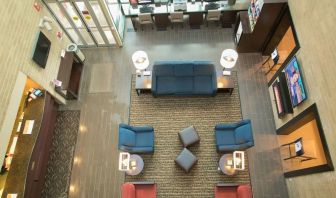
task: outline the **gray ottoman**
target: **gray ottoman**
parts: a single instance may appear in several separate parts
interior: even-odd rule
[[[189,146],[200,141],[200,139],[194,127],[193,126],[189,126],[191,127],[186,128],[179,132],[179,135],[180,139],[184,146],[185,147]]]
[[[189,171],[192,167],[198,161],[197,157],[186,148],[184,148],[180,154],[179,154],[175,160],[175,163],[179,165],[185,172],[189,172]]]

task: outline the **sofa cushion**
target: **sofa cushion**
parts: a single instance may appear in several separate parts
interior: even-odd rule
[[[194,93],[211,93],[213,89],[212,84],[212,77],[210,76],[195,76],[194,79]]]
[[[188,63],[182,63],[184,64],[176,65],[175,64],[174,71],[174,75],[177,76],[193,76],[194,74],[194,66],[192,64]]]
[[[235,186],[216,186],[215,189],[215,198],[235,198],[237,197],[237,193],[236,191],[237,187]]]
[[[157,79],[157,93],[160,94],[170,94],[175,93],[175,77],[173,76],[158,76]]]
[[[174,65],[162,64],[158,65],[156,65],[155,68],[155,75],[158,76],[174,76]]]
[[[195,76],[210,75],[214,74],[214,69],[213,65],[209,64],[200,64],[194,67],[194,74]]]
[[[252,198],[252,194],[251,187],[248,185],[240,185],[239,187],[238,185],[237,192],[237,198]]]
[[[216,138],[216,144],[219,145],[235,145],[235,138],[234,131],[232,130],[228,130],[224,131],[217,131],[215,132]]]
[[[146,146],[153,146],[154,138],[154,133],[150,132],[141,132],[137,134],[136,141],[136,145],[137,147]]]
[[[124,128],[120,128],[119,131],[120,131],[119,133],[120,137],[119,138],[121,145],[130,146],[135,146],[136,142],[136,136],[134,132],[130,130]]]
[[[193,89],[193,77],[188,77],[184,76],[186,77],[175,77],[175,93],[180,94],[185,94],[192,93]]]
[[[136,185],[136,198],[156,198],[156,184],[138,184],[140,185]]]
[[[135,186],[131,183],[126,183],[122,185],[122,198],[135,198]]]
[[[251,140],[252,139],[250,129],[251,126],[248,124],[244,125],[243,125],[237,128],[236,127],[235,134],[235,142],[238,144],[242,144],[247,142]]]

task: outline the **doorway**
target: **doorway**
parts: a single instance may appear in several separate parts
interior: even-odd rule
[[[66,1],[44,0],[47,7],[57,20],[71,40],[79,46],[84,47],[100,47],[117,46],[115,35],[119,33],[115,30],[113,22],[109,24],[108,15],[103,10],[103,6],[102,1],[96,0],[80,0]]]

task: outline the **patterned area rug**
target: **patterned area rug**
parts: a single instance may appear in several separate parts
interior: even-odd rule
[[[50,153],[50,157],[48,163],[47,171],[44,188],[42,193],[42,197],[49,198],[64,198],[68,197],[68,192],[71,173],[72,164],[74,155],[74,151],[77,139],[78,132],[79,128],[80,115],[80,111],[59,111],[57,115],[54,134],[52,145]]]
[[[233,176],[227,176],[218,171],[218,163],[221,155],[216,152],[215,144],[214,129],[215,125],[219,123],[229,123],[238,121],[242,119],[236,72],[233,74],[235,84],[235,88],[232,94],[226,93],[219,93],[214,97],[174,97],[170,96],[154,98],[150,93],[137,96],[134,87],[134,76],[132,83],[131,103],[130,112],[130,124],[135,126],[144,125],[150,125],[154,127],[155,133],[155,151],[153,155],[142,155],[145,165],[143,172],[136,176],[126,176],[125,181],[156,181],[158,198],[179,198],[184,197],[197,198],[214,197],[214,188],[216,184],[220,182],[231,183],[250,183],[247,163],[245,171],[239,171],[237,175]],[[198,162],[188,174],[184,173],[180,167],[176,166],[174,160],[181,151],[183,147],[178,136],[178,132],[192,124],[197,131],[201,139],[200,143],[189,148],[198,158]]]

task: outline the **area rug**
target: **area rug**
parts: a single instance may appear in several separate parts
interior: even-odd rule
[[[52,141],[52,146],[50,152],[50,156],[47,167],[47,172],[44,187],[42,193],[42,197],[49,198],[64,198],[68,197],[68,192],[71,174],[72,164],[74,156],[74,151],[77,139],[79,127],[80,117],[80,111],[58,111],[56,119],[54,134]]]
[[[222,174],[218,169],[218,163],[221,155],[216,152],[214,129],[215,125],[219,123],[229,123],[238,121],[242,119],[240,101],[238,90],[237,75],[233,73],[235,88],[232,94],[226,93],[219,93],[214,97],[193,96],[187,97],[168,96],[155,98],[149,93],[138,96],[134,89],[135,81],[133,76],[131,95],[130,118],[130,125],[140,126],[143,125],[150,125],[154,127],[155,141],[155,152],[151,155],[141,155],[145,164],[143,172],[136,176],[130,176],[126,175],[125,181],[154,181],[157,185],[157,197],[162,198],[179,198],[183,197],[198,198],[214,197],[214,188],[216,184],[220,182],[229,183],[250,183],[247,163],[245,171],[239,171],[237,175],[233,176],[227,176]],[[199,159],[197,164],[193,167],[189,173],[185,173],[182,169],[175,164],[174,160],[183,148],[178,136],[178,132],[191,125],[195,127],[201,139],[200,143],[189,148]]]

